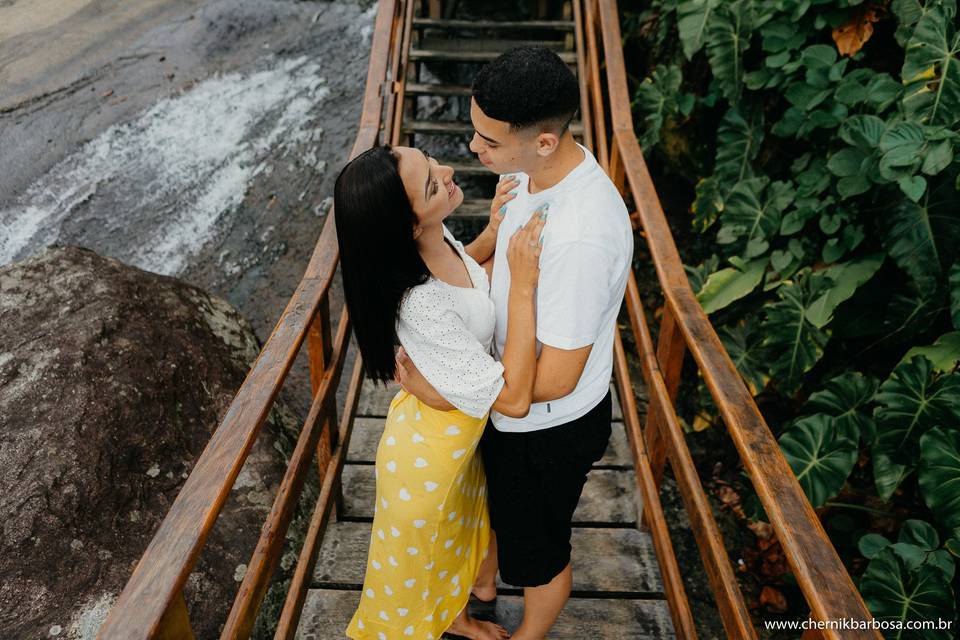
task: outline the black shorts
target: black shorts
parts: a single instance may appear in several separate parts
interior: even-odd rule
[[[586,414],[568,423],[537,431],[522,433],[499,432],[488,422],[480,444],[487,477],[491,525],[497,536],[499,570],[504,583],[521,587],[531,587],[549,583],[570,561],[571,521],[592,464],[604,455],[611,433],[612,409],[610,392]]]

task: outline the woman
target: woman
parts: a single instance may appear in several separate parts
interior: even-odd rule
[[[467,248],[453,238],[442,222],[462,203],[463,193],[453,180],[453,171],[413,148],[380,146],[361,154],[342,170],[335,187],[335,211],[345,295],[367,376],[380,382],[395,378],[395,345],[398,341],[419,370],[456,409],[440,412],[402,390],[392,401],[376,456],[377,495],[368,560],[360,604],[346,632],[353,639],[439,639],[444,632],[481,640],[499,640],[509,635],[501,626],[471,618],[465,609],[472,587],[486,564],[484,582],[492,588],[496,554],[489,553],[490,536],[483,465],[475,453],[490,407],[508,415],[523,416],[529,411],[536,367],[534,294],[539,271],[540,235],[545,219],[537,215],[510,240],[507,258],[511,273],[509,336],[501,363],[492,359],[489,350],[494,328],[494,310],[489,297],[488,273],[479,264],[492,256],[500,215],[492,214],[489,227]],[[503,182],[491,207],[495,212],[509,197]]]

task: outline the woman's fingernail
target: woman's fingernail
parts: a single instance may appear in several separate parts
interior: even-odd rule
[[[511,195],[516,196],[518,192],[516,190],[508,192],[508,195]]]
[[[504,206],[501,206],[498,212],[498,213],[502,215],[505,214],[506,209],[506,205],[502,205]]]

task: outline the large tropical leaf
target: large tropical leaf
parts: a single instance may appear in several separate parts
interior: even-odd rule
[[[808,320],[818,328],[824,328],[832,319],[833,313],[837,306],[851,297],[859,287],[872,278],[882,264],[884,258],[883,254],[876,253],[861,258],[834,265],[822,272],[832,281],[832,286],[813,302],[807,313]]]
[[[735,107],[730,107],[723,118],[717,131],[717,149],[714,170],[714,175],[731,189],[739,180],[754,176],[751,164],[757,154],[763,139],[763,124],[761,116],[752,114],[747,118]]]
[[[939,372],[949,372],[960,364],[960,330],[943,334],[931,345],[913,347],[902,358],[901,362],[905,362],[917,355],[922,355],[932,362],[935,370]]]
[[[919,122],[934,124],[952,125],[960,119],[960,36],[954,28],[955,8],[945,3],[928,2],[905,48],[905,55],[901,76],[906,89],[902,102],[906,115]]]
[[[708,57],[714,77],[719,84],[723,95],[732,105],[739,101],[743,84],[744,71],[743,56],[750,43],[750,37],[753,26],[753,5],[751,0],[735,0],[721,4],[711,14],[708,21],[706,40]]]
[[[875,378],[851,371],[830,379],[825,385],[823,389],[812,394],[803,408],[805,412],[816,412],[834,416],[838,433],[856,443],[862,438],[866,442],[871,442],[875,435],[875,424],[866,409],[872,400],[879,383]]]
[[[957,424],[951,428],[935,427],[922,436],[920,441],[921,453],[921,461],[918,473],[919,485],[925,502],[937,518],[946,526],[951,528],[960,526],[960,431]]]
[[[950,180],[941,180],[939,185],[932,191],[928,191],[918,203],[905,199],[887,209],[884,222],[880,227],[885,248],[897,265],[911,276],[919,292],[923,295],[932,295],[947,279],[947,270],[954,257],[952,250],[960,240],[960,199]]]
[[[709,275],[702,289],[698,292],[697,297],[705,313],[709,314],[725,307],[752,292],[759,285],[768,261],[764,259],[758,259],[748,263],[722,269]]]
[[[912,570],[893,544],[879,552],[869,564],[860,582],[860,590],[865,602],[870,610],[878,620],[892,622],[904,628],[907,621],[953,619],[955,608],[952,589],[942,570],[933,564],[925,563]],[[946,640],[952,638],[951,631],[929,630],[905,630],[901,629],[886,637],[902,639]]]
[[[636,108],[645,115],[643,130],[639,138],[640,145],[646,150],[653,148],[659,141],[661,129],[667,118],[674,117],[686,109],[687,113],[692,105],[693,96],[679,92],[682,79],[680,67],[671,65],[658,67],[638,86],[635,96]],[[683,109],[679,102],[683,101]]]
[[[778,387],[785,393],[791,393],[799,387],[804,373],[814,366],[821,357],[830,334],[829,330],[818,328],[807,319],[807,312],[812,303],[821,295],[829,281],[823,276],[801,272],[795,280],[785,280],[777,290],[779,301],[768,306],[763,326],[766,335],[764,345],[774,355],[771,370]]]
[[[913,471],[913,466],[895,463],[889,454],[875,445],[872,449],[872,454],[874,481],[878,494],[884,501],[889,500],[895,491],[906,477]]]
[[[937,425],[960,425],[960,373],[936,374],[933,363],[923,356],[916,356],[909,361],[898,365],[887,380],[882,383],[874,399],[878,406],[874,409],[874,416],[877,426],[877,448],[887,454],[898,464],[915,465],[919,451],[919,439],[927,431]]]
[[[677,6],[678,28],[684,54],[689,61],[694,55],[703,45],[711,15],[715,8],[720,4],[720,0],[684,0],[679,2]]]
[[[767,353],[762,343],[764,336],[756,316],[751,315],[732,325],[725,325],[720,329],[718,334],[728,354],[746,383],[752,395],[756,395],[764,389],[769,379]]]
[[[765,253],[769,247],[768,238],[777,234],[780,227],[783,211],[794,199],[794,187],[788,182],[777,181],[769,184],[766,178],[758,177],[741,180],[734,188],[727,199],[721,218],[723,225],[718,233],[717,241],[722,244],[730,244],[736,242],[745,244],[744,257],[750,259]]]
[[[833,417],[825,414],[815,414],[794,422],[779,438],[779,445],[813,507],[821,506],[841,489],[856,462],[858,454],[856,443],[839,433]]]

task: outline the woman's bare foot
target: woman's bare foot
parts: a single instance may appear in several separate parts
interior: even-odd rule
[[[478,620],[469,616],[464,608],[447,631],[450,634],[461,636],[475,640],[507,640],[510,634],[502,627],[492,622]]]
[[[494,601],[497,596],[497,592],[495,583],[487,585],[482,585],[478,583],[473,586],[472,593],[475,597],[475,598],[481,602],[488,603]]]

